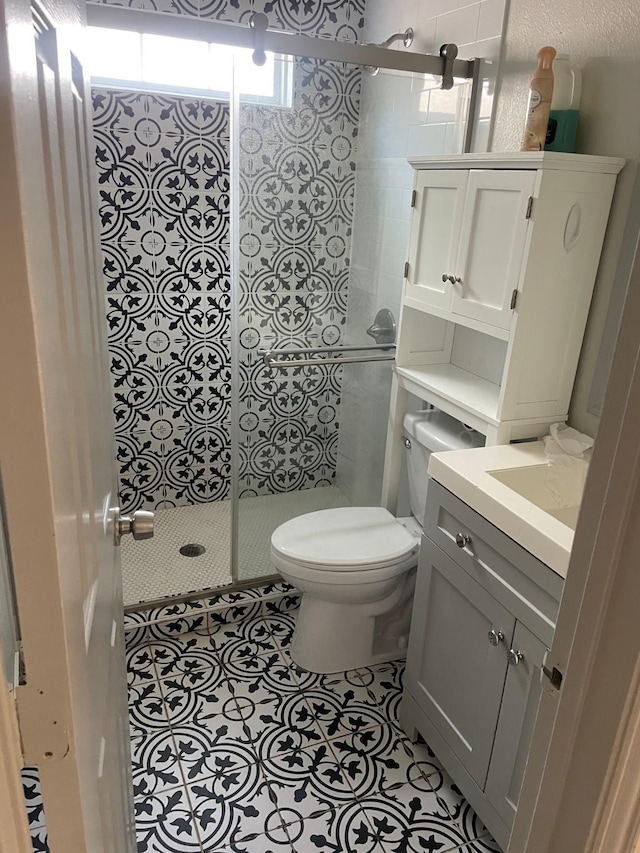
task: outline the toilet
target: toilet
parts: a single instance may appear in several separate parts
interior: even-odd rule
[[[403,657],[407,646],[415,578],[428,480],[427,470],[430,453],[484,445],[484,437],[442,412],[433,409],[406,415],[403,423],[412,516],[398,519],[382,507],[344,507],[318,511],[299,516],[279,526],[271,537],[272,560],[283,579],[303,592],[291,647],[292,658],[303,669],[318,673],[330,673],[367,666]]]

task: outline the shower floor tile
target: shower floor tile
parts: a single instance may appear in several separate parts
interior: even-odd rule
[[[296,612],[281,616],[251,618],[230,627],[229,637],[216,625],[208,639],[199,633],[164,643],[152,640],[129,651],[132,709],[132,749],[136,787],[136,828],[140,853],[398,853],[424,853],[424,849],[447,853],[501,853],[499,848],[426,744],[411,742],[402,731],[396,718],[404,665],[401,661],[324,677],[298,672],[287,648]],[[161,678],[166,666],[173,675]],[[150,673],[154,684],[145,683]]]
[[[136,542],[130,537],[124,537],[121,546],[124,598],[125,606],[231,585],[232,581],[230,563],[231,519],[231,501],[221,501],[182,507],[156,510],[154,538]],[[295,492],[240,499],[240,547],[238,563],[238,579],[258,578],[277,574],[270,560],[270,536],[277,526],[300,514],[347,505],[348,501],[336,486],[329,486]],[[200,544],[207,550],[199,556],[191,557],[180,555],[180,548],[188,544]]]

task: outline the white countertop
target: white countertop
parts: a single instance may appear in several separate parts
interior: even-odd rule
[[[542,441],[443,452],[430,455],[429,475],[561,576],[566,577],[574,533],[571,528],[492,476],[489,472],[542,465],[547,462]]]

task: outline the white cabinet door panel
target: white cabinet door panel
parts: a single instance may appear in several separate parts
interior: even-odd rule
[[[465,193],[469,172],[461,170],[425,171],[416,173],[416,207],[412,220],[409,269],[406,285],[406,296],[424,304],[425,308],[450,309],[453,286],[449,281],[443,281],[443,275],[454,275],[457,249],[464,208]]]
[[[513,290],[517,287],[524,255],[528,222],[526,215],[529,196],[533,194],[536,177],[535,171],[489,170],[470,170],[455,273],[462,281],[455,286],[452,302],[452,310],[454,314],[480,321],[503,328],[509,328],[512,320],[511,298]]]

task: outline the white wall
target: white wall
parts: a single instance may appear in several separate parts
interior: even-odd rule
[[[492,151],[519,150],[529,82],[534,67],[536,50],[544,44],[552,44],[561,52],[566,52],[583,72],[583,90],[577,146],[578,152],[625,157],[629,161],[619,179],[573,396],[570,417],[573,426],[592,435],[596,434],[599,418],[588,411],[590,391],[600,352],[600,344],[613,285],[635,180],[640,149],[640,3],[635,0],[511,0],[504,41],[504,57],[501,67],[501,83],[496,101],[496,112]],[[626,277],[621,268],[615,287],[623,287]],[[613,338],[613,329],[607,332]]]
[[[409,155],[453,153],[461,150],[469,85],[463,84],[446,93],[439,89],[439,79],[406,73],[382,72],[375,78],[363,74],[356,180],[356,197],[346,336],[348,343],[371,343],[365,332],[380,307],[390,308],[398,319],[409,232],[410,198],[414,174],[406,159]],[[441,43],[456,42],[463,58],[483,56],[498,64],[505,0],[484,0],[469,4],[459,0],[367,0],[364,40],[377,43],[410,26],[416,31],[412,51],[437,54]],[[390,367],[364,363],[344,368],[337,483],[354,503],[377,504],[380,499],[391,373]],[[486,80],[475,149],[487,150],[493,90],[492,79]]]

